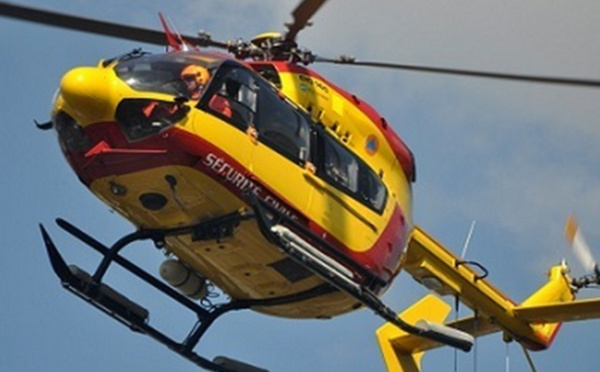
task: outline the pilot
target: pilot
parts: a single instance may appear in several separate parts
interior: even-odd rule
[[[209,71],[205,68],[200,66],[194,65],[189,65],[181,71],[180,76],[185,85],[190,99],[195,100],[199,99],[210,77]]]

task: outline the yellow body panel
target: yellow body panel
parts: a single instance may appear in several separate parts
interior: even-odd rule
[[[596,298],[594,299],[585,299],[562,303],[542,302],[535,304],[530,304],[523,306],[513,309],[516,317],[533,322],[559,322],[574,321],[600,318],[600,299]]]

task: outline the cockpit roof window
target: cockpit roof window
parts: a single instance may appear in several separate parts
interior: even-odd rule
[[[216,59],[210,56],[199,53],[184,52],[180,53],[158,54],[154,55],[150,54],[130,59],[120,61],[115,65],[114,69],[118,77],[133,89],[139,91],[146,91],[169,94],[178,96],[187,94],[185,83],[181,80],[181,73],[188,65],[194,65],[206,68],[212,73],[222,60]]]

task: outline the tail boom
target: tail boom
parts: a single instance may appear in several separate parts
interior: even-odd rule
[[[570,284],[571,280],[568,274],[568,268],[565,263],[551,268],[548,282],[519,305],[488,282],[482,274],[473,269],[469,263],[463,261],[416,226],[411,236],[404,263],[404,269],[420,282],[426,284],[436,283],[431,289],[442,295],[451,295],[458,296],[460,300],[476,312],[479,322],[489,320],[508,336],[518,341],[530,350],[541,350],[549,347],[557,332],[562,318],[548,321],[536,316],[540,312],[529,309],[543,309],[545,305],[572,303],[575,298]],[[531,316],[527,318],[522,315],[528,312]]]

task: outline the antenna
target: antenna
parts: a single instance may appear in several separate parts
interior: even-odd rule
[[[476,225],[476,220],[473,220],[471,224],[470,228],[464,243],[463,248],[461,255],[461,259],[465,260],[464,259],[466,256],[467,251]]]
[[[464,260],[475,228],[476,220],[472,220],[467,236],[463,245],[461,256],[461,260]],[[459,317],[460,301],[458,293],[455,297],[455,320],[458,320]],[[458,372],[458,354],[456,349],[454,352],[454,372]],[[475,343],[476,346],[476,340]]]

